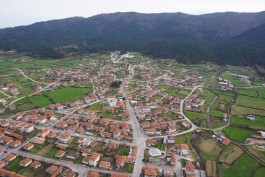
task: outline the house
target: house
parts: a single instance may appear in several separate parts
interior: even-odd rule
[[[1,157],[5,154],[5,150],[4,149],[0,149],[0,157]]]
[[[191,161],[186,161],[185,170],[187,176],[191,177],[195,177],[195,167]]]
[[[20,175],[15,173],[4,169],[0,169],[0,173],[2,177],[3,176],[7,177],[5,176],[10,177],[24,177],[26,176]]]
[[[61,142],[63,143],[67,143],[71,138],[71,134],[67,132],[68,133],[62,133],[58,134],[56,138]]]
[[[65,152],[66,151],[60,150],[55,154],[55,157],[60,158],[64,156]]]
[[[162,143],[167,144],[167,143],[170,144],[174,144],[175,142],[175,137],[173,136],[167,136],[164,138],[164,142]]]
[[[8,145],[13,148],[20,146],[18,145],[21,145],[21,141],[20,140],[16,140],[12,142]]]
[[[129,152],[130,156],[135,157],[136,157],[138,151],[138,147],[137,146],[133,146],[131,149],[130,154]]]
[[[111,163],[106,161],[100,161],[99,166],[99,168],[107,169],[111,169]]]
[[[92,154],[89,158],[89,165],[92,166],[96,167],[100,159],[100,158],[102,155],[98,153],[92,153]]]
[[[33,131],[34,129],[34,125],[28,124],[30,125],[26,125],[24,128],[24,132],[29,133]]]
[[[45,143],[45,139],[41,138],[38,138],[36,137],[32,139],[31,142],[31,143],[36,144],[41,144],[41,145]]]
[[[87,176],[88,177],[100,177],[100,174],[97,172],[90,171]]]
[[[116,157],[115,155],[116,161],[117,168],[118,166],[119,168],[122,167],[127,163],[133,163],[134,162],[134,158],[129,156],[123,156],[117,155]]]
[[[16,160],[16,155],[12,154],[10,154],[6,156],[3,160],[7,163],[8,163],[14,160],[15,158]]]
[[[170,164],[172,165],[176,165],[177,161],[177,158],[175,153],[171,153],[171,159]]]
[[[222,140],[222,144],[224,144],[226,146],[230,144],[231,142],[231,140],[227,138],[225,138]]]
[[[89,156],[85,156],[82,161],[82,163],[87,164],[89,164],[89,161],[90,157]]]
[[[159,169],[156,167],[144,166],[142,169],[142,173],[144,176],[145,177],[157,177],[158,175]]]
[[[120,129],[115,129],[115,131],[113,133],[113,138],[118,139],[119,139],[121,134],[122,134],[122,130]]]
[[[129,175],[127,174],[116,173],[112,173],[111,176],[112,177],[129,177]]]
[[[32,149],[33,147],[34,149],[34,144],[30,143],[28,143],[24,145],[23,148],[24,149],[28,151]]]
[[[0,169],[4,167],[5,167],[6,163],[5,162],[1,160],[0,163]]]
[[[37,169],[37,168],[41,166],[41,163],[38,161],[33,161],[35,162],[31,163],[31,168]]]
[[[19,166],[26,167],[32,163],[32,159],[28,158],[27,158],[23,160],[19,163],[21,165]]]
[[[146,130],[146,134],[150,136],[154,136],[156,133],[156,129],[154,128],[150,128]]]
[[[47,173],[51,175],[58,176],[56,175],[54,174],[61,173],[63,168],[61,166],[59,167],[55,165],[50,165],[52,166],[49,166],[46,170]]]
[[[155,146],[156,144],[156,140],[154,139],[147,139],[146,144],[148,146]]]
[[[0,143],[3,144],[7,145],[11,143],[13,140],[13,138],[7,136],[3,136],[1,137],[0,138]]]
[[[46,138],[51,132],[50,129],[45,129],[41,131],[38,136],[42,138]]]
[[[188,144],[176,144],[173,146],[174,152],[175,152],[181,155],[185,155],[184,156],[189,154],[189,148]]]
[[[152,157],[161,157],[162,153],[159,149],[155,148],[151,148],[150,150],[149,148],[149,155]]]
[[[167,133],[170,134],[171,134],[177,131],[177,129],[176,125],[170,125],[168,128]]]

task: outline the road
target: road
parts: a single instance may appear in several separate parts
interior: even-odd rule
[[[125,98],[125,103],[129,113],[130,117],[130,123],[132,127],[133,131],[133,144],[138,147],[137,155],[135,160],[133,172],[133,177],[139,177],[141,173],[143,165],[143,163],[145,147],[146,138],[142,132],[141,129],[140,125],[130,104],[129,100],[125,91],[124,84],[124,82],[123,81],[122,87],[122,91],[123,95]]]
[[[26,78],[32,81],[33,82],[38,83],[42,83],[44,82],[39,82],[35,80],[34,80],[26,75],[23,71],[24,70],[22,70],[18,68],[12,68],[15,69],[21,72],[22,75]]]

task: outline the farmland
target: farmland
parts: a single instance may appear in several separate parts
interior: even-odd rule
[[[233,140],[237,142],[243,143],[249,136],[257,134],[257,132],[249,130],[236,127],[228,127],[224,130],[226,134],[226,135]]]
[[[245,154],[244,154],[230,167],[225,167],[221,164],[219,164],[219,173],[220,177],[233,177],[237,176],[244,177],[248,177],[252,176],[252,175],[259,166],[260,168],[260,164],[257,162],[252,158],[249,155]]]

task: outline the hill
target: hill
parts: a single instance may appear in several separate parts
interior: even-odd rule
[[[127,51],[135,51],[158,58],[173,58],[185,63],[199,63],[207,61],[214,61],[220,63],[251,65],[265,65],[265,46],[264,42],[265,26],[265,12],[255,13],[235,13],[231,12],[200,15],[191,15],[179,13],[144,14],[130,12],[124,13],[102,14],[88,18],[76,17],[37,23],[27,26],[23,26],[12,28],[0,29],[0,49],[5,50],[10,50],[15,49],[19,51],[26,51],[38,56],[58,58],[67,52],[103,52],[116,50]]]

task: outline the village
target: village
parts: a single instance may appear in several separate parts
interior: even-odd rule
[[[258,97],[264,93],[262,79],[252,82],[257,85],[251,85],[249,78],[231,73],[237,71],[233,68],[227,71],[214,64],[191,66],[179,65],[173,60],[156,61],[136,53],[121,54],[118,50],[110,54],[101,55],[97,54],[83,56],[79,61],[67,59],[64,65],[59,62],[44,61],[39,66],[26,57],[16,58],[16,66],[12,65],[2,70],[0,74],[9,72],[10,76],[3,76],[0,85],[0,110],[1,114],[0,129],[0,174],[20,177],[37,176],[97,177],[101,176],[122,177],[154,177],[158,176],[171,177],[192,177],[221,176],[231,169],[230,167],[245,160],[257,163],[252,173],[259,168],[264,168],[265,146],[265,111],[260,108],[251,106],[243,111],[238,109],[248,106],[243,99],[248,96],[254,99],[256,92],[258,102],[262,104],[263,99]],[[245,72],[253,73],[252,69],[244,69]],[[245,131],[241,136],[239,131]]]

